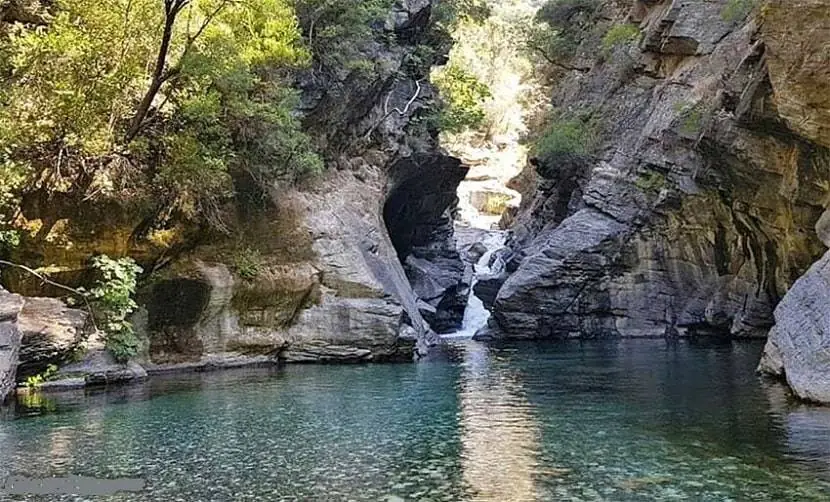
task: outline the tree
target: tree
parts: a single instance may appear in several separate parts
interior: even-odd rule
[[[291,179],[299,173],[317,170],[322,166],[292,110],[296,100],[290,85],[290,71],[309,63],[311,57],[302,40],[291,0],[92,0],[55,0],[54,14],[48,26],[15,25],[0,47],[8,66],[0,95],[3,105],[0,109],[0,174],[13,173],[18,180],[16,193],[39,189],[72,193],[80,197],[153,197],[189,216],[202,217],[204,208],[214,208],[232,193],[229,172],[234,169],[257,169],[257,179],[266,185],[277,177]]]

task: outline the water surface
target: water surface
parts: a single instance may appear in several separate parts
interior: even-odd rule
[[[630,341],[601,343],[525,344],[490,347],[469,341],[456,341],[450,358],[416,365],[305,366],[180,376],[108,393],[76,394],[37,404],[41,410],[20,408],[0,424],[0,479],[9,475],[50,476],[138,477],[147,480],[146,492],[113,496],[108,500],[223,500],[626,501],[830,501],[830,410],[791,403],[781,385],[765,384],[753,374],[762,346],[755,343],[707,344]]]

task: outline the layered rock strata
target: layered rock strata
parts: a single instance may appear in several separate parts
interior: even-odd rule
[[[635,23],[642,33],[632,44],[618,44],[604,51],[592,49],[597,37],[587,37],[572,66],[585,69],[565,72],[556,84],[553,102],[562,116],[584,122],[587,134],[599,138],[588,153],[563,154],[528,167],[517,182],[525,199],[513,228],[511,273],[498,292],[489,328],[481,336],[519,338],[582,337],[654,337],[710,334],[738,337],[764,337],[774,323],[773,310],[792,284],[825,250],[812,229],[824,210],[830,187],[830,154],[825,128],[827,64],[827,1],[769,2],[756,17],[734,16],[728,1],[671,1],[603,2],[593,15],[601,34],[616,24]]]

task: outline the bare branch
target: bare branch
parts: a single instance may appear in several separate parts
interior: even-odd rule
[[[543,48],[530,44],[528,45],[533,51],[537,53],[547,62],[552,65],[568,71],[576,71],[584,73],[590,71],[591,67],[581,67],[569,65],[553,59],[550,56]]]
[[[406,116],[409,112],[410,108],[420,95],[422,89],[420,80],[415,82],[416,86],[416,91],[412,97],[409,100],[403,110],[401,110],[397,107],[391,110],[388,109],[390,100],[393,92],[391,90],[385,99],[384,110],[385,115],[374,125],[369,130],[365,135],[365,139],[369,139],[376,129],[382,124],[394,113],[396,113],[400,116]]]
[[[94,317],[94,313],[87,297],[83,292],[79,290],[54,281],[42,274],[26,266],[4,260],[0,260],[0,265],[6,266],[19,269],[39,279],[43,282],[73,294],[82,298],[84,302],[92,324],[95,331],[97,332],[98,328]]]

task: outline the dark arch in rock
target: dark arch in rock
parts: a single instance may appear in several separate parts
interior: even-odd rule
[[[457,188],[469,170],[458,159],[444,155],[417,155],[399,160],[390,169],[386,200],[383,213],[389,235],[419,302],[419,310],[433,329],[440,334],[457,330],[461,325],[470,288],[470,279],[456,247],[453,224],[454,216],[458,203]]]

